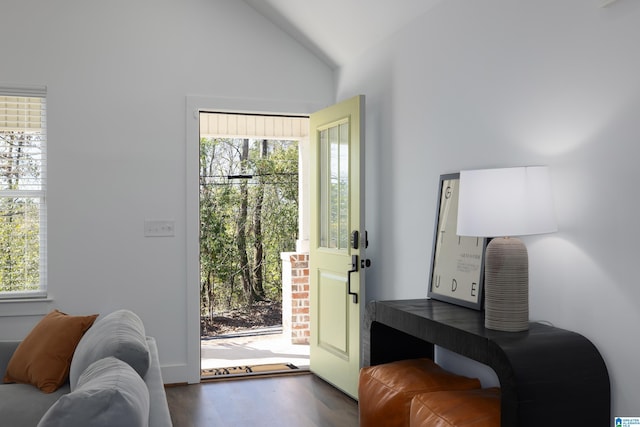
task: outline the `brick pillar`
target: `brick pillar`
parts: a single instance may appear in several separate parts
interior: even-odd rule
[[[291,337],[292,344],[309,344],[310,330],[309,295],[309,257],[308,253],[294,253],[289,252],[280,254],[283,264],[283,300],[282,304],[283,328],[283,333]]]

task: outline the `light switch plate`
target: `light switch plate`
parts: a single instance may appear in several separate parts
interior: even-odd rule
[[[175,220],[144,220],[144,237],[171,237],[175,236]]]

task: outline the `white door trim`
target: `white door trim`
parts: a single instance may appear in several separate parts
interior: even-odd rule
[[[187,96],[185,109],[186,131],[185,149],[186,153],[186,187],[185,191],[186,205],[185,231],[186,235],[186,263],[187,363],[187,382],[191,384],[200,383],[200,314],[199,303],[200,297],[199,266],[199,112],[204,111],[269,114],[308,115],[325,107],[325,105],[299,101],[240,98],[229,98],[194,96]]]

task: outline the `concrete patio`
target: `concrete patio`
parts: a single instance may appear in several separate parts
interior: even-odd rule
[[[229,336],[219,337],[201,340],[201,369],[223,368],[227,367],[279,363],[293,364],[301,369],[309,369],[309,346],[302,344],[291,344],[291,337],[285,337],[282,333],[280,328],[275,329],[267,329]]]

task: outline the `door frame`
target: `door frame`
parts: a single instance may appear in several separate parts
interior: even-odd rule
[[[188,384],[195,384],[201,381],[200,365],[201,361],[200,336],[200,278],[199,221],[199,113],[209,111],[248,114],[308,115],[325,107],[327,105],[289,100],[276,100],[241,98],[229,98],[194,96],[187,96],[185,112],[186,134],[185,148],[186,158],[186,177],[185,200],[186,204],[185,231],[186,249],[185,253],[186,277],[186,308],[187,322],[186,341],[187,359],[180,376],[186,379]]]

